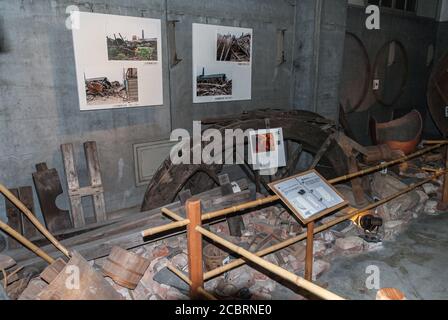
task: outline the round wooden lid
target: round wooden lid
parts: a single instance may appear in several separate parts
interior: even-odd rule
[[[404,293],[399,290],[395,288],[382,288],[384,289],[380,289],[377,293],[376,300],[396,300],[400,301],[402,300],[406,300]]]

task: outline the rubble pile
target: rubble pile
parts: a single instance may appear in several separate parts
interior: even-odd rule
[[[343,256],[348,256],[381,249],[383,241],[392,241],[404,230],[410,221],[424,214],[433,215],[438,213],[437,207],[441,198],[442,178],[406,194],[377,208],[369,214],[382,219],[382,224],[378,229],[366,230],[357,219],[347,220],[320,233],[316,234],[314,242],[314,255],[313,280],[319,282],[319,277],[331,268],[332,258]],[[124,300],[189,300],[189,286],[167,267],[172,265],[188,276],[188,252],[184,234],[176,236],[145,245],[132,250],[132,253],[151,261],[138,284],[133,290],[120,286],[110,278],[105,277],[107,281]],[[294,216],[279,204],[242,215],[245,227],[241,237],[231,236],[227,222],[206,226],[213,232],[237,245],[254,253],[306,232],[306,227],[302,226]],[[220,299],[263,300],[276,299],[284,288],[283,284],[250,266],[245,265],[229,271],[205,283],[205,289]],[[371,190],[367,194],[371,201],[385,198],[406,188],[411,183],[430,175],[423,170],[408,170],[401,175],[392,172],[386,173],[377,173],[369,177]],[[263,258],[299,276],[304,276],[306,248],[305,240]],[[223,265],[239,258],[223,250],[204,250],[204,273],[218,266]],[[29,281],[28,287],[21,295],[20,299],[30,299],[45,286],[38,277]],[[354,197],[350,187],[346,185],[336,187],[343,191],[344,197],[353,203]],[[339,212],[315,222],[317,227],[328,222],[345,213]],[[89,262],[99,273],[106,258]],[[288,290],[288,299],[305,299],[300,295]],[[410,162],[406,168],[416,167],[420,164]],[[213,244],[204,242],[204,248]]]
[[[102,78],[88,79],[86,81],[86,93],[88,101],[92,101],[96,99],[105,99],[108,97],[122,98],[123,100],[127,100],[127,96],[126,87],[118,81],[114,81],[110,82],[106,77]]]

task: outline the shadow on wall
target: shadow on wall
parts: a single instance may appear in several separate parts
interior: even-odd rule
[[[6,37],[6,29],[4,26],[4,21],[3,17],[0,17],[0,54],[7,53],[9,50]]]

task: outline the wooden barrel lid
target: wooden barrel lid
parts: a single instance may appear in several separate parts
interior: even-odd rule
[[[377,292],[376,300],[395,300],[399,301],[406,300],[404,293],[399,290],[395,288],[383,288]]]
[[[342,74],[341,76],[340,95],[340,103],[346,113],[357,111],[364,101],[368,92],[370,86],[371,68],[368,53],[361,39],[353,33],[347,32],[345,39]]]
[[[373,80],[379,80],[379,89],[373,91],[377,101],[385,106],[393,106],[399,99],[403,93],[408,80],[409,71],[408,58],[404,45],[395,39],[384,44],[377,54],[374,64],[373,71]]]
[[[446,54],[434,69],[429,81],[428,88],[427,97],[429,110],[434,121],[436,125],[442,134],[442,135],[447,136],[448,134],[448,119],[446,116],[446,108],[448,105],[448,54]]]

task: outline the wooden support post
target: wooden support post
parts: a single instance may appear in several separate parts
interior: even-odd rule
[[[444,181],[442,195],[442,201],[439,206],[439,209],[443,210],[447,210],[448,208],[448,171],[447,171],[444,176]],[[448,170],[448,146],[446,146],[445,149],[445,170]]]
[[[186,206],[187,216],[190,221],[187,227],[187,236],[188,258],[189,275],[191,280],[190,293],[190,297],[195,300],[200,299],[199,288],[203,287],[203,274],[202,241],[202,234],[196,230],[196,227],[201,226],[201,204],[199,200],[188,200]]]
[[[312,280],[313,271],[314,253],[313,247],[314,245],[314,222],[311,222],[307,224],[307,233],[306,248],[305,269],[305,279],[311,282]]]

